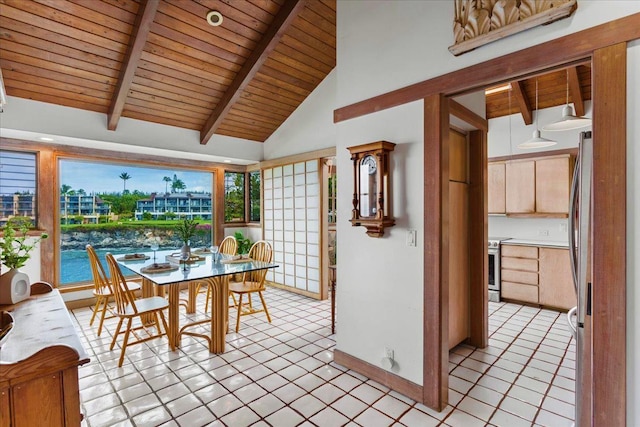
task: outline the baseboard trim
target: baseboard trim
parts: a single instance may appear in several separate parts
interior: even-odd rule
[[[416,401],[422,403],[423,401],[423,387],[411,381],[394,374],[367,362],[338,350],[334,350],[334,362],[378,382],[383,385]]]

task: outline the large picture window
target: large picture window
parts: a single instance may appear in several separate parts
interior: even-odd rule
[[[260,213],[261,208],[260,201],[260,171],[254,171],[249,173],[249,190],[250,198],[249,196],[250,208],[250,216],[249,221],[254,222],[258,222],[261,220]]]
[[[162,249],[179,248],[182,244],[174,232],[177,221],[185,218],[194,219],[198,223],[196,236],[191,242],[192,247],[210,246],[212,239],[212,174],[208,172],[189,171],[147,167],[128,164],[114,164],[64,159],[59,163],[60,271],[60,281],[62,285],[91,280],[91,272],[85,248],[87,244],[93,245],[100,258],[108,252],[116,254],[149,251],[151,242],[156,240]]]
[[[6,223],[8,219],[15,217],[24,217],[29,218],[34,226],[37,224],[37,209],[36,186],[37,181],[36,170],[36,153],[0,150],[0,196],[1,200],[0,209],[0,224]]]

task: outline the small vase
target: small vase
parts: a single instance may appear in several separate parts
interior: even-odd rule
[[[28,275],[16,269],[10,269],[9,271],[1,275],[0,276],[0,305],[11,304],[15,304],[29,297],[30,295],[30,283]]]
[[[190,257],[191,250],[190,245],[190,241],[186,242],[185,242],[181,248],[180,252],[184,257],[184,254],[188,254]]]

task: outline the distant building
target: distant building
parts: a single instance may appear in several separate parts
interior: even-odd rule
[[[111,206],[102,200],[99,196],[94,195],[72,194],[74,195],[65,194],[60,195],[60,215],[62,223],[70,223],[75,222],[77,218],[81,216],[83,223],[98,223],[99,216],[111,216]]]
[[[153,219],[157,219],[166,217],[167,213],[175,214],[176,217],[180,217],[192,219],[197,218],[208,220],[212,219],[212,200],[211,193],[152,193],[150,198],[138,200],[136,204],[135,218],[142,221],[144,213],[150,213]]]
[[[0,224],[4,224],[11,218],[17,216],[28,217],[35,221],[36,198],[35,194],[6,194],[0,196]]]

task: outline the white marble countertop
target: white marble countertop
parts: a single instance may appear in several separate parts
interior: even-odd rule
[[[511,239],[502,242],[502,244],[522,245],[531,246],[547,247],[556,248],[564,248],[568,249],[569,247],[568,241],[547,241],[543,240],[523,239]]]

